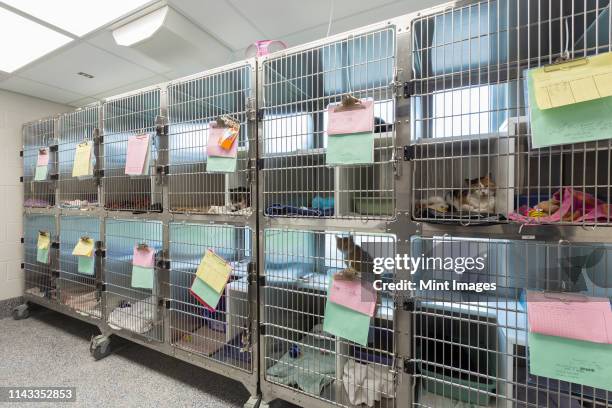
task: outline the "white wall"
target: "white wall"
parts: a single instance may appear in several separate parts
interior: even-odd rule
[[[20,240],[23,233],[22,222],[23,188],[20,178],[22,174],[22,163],[19,153],[22,148],[21,133],[22,123],[71,110],[69,106],[46,101],[40,99],[6,91],[0,89],[0,300],[21,296],[24,284],[24,276],[20,266],[23,258],[23,249]]]

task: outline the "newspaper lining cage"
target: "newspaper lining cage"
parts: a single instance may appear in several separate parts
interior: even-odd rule
[[[262,173],[263,185],[263,209],[267,216],[355,218],[391,218],[395,208],[394,194],[393,151],[395,143],[395,70],[396,60],[395,27],[388,26],[384,29],[353,35],[347,38],[275,57],[266,57],[262,63],[263,133],[260,143],[260,155],[264,161]],[[374,142],[373,165],[350,165],[333,167],[328,164],[327,105],[340,102],[347,93],[362,100],[372,100],[374,104]]]
[[[242,226],[183,223],[170,223],[170,254],[171,260],[170,283],[170,314],[171,342],[173,346],[212,360],[249,372],[253,370],[251,342],[251,320],[253,312],[250,307],[248,295],[249,285],[249,265],[251,261],[253,232],[250,228]],[[230,264],[232,271],[230,277],[224,288],[217,305],[209,305],[214,311],[202,304],[190,291],[196,275],[199,265],[208,249]]]
[[[44,208],[55,206],[55,185],[52,179],[56,173],[55,132],[55,128],[56,122],[55,118],[47,118],[31,122],[24,124],[22,129],[23,135],[23,160],[24,206]]]
[[[100,239],[100,219],[96,217],[78,216],[60,216],[60,223],[59,277],[57,281],[57,285],[60,297],[60,302],[77,311],[98,318],[102,318],[102,310],[101,293],[97,283],[101,280],[101,270],[97,267],[96,244]],[[74,248],[83,237],[93,240],[93,253],[90,259],[80,259],[72,254]]]
[[[142,245],[158,254],[162,248],[162,223],[158,221],[107,219],[105,227],[106,261],[105,259],[106,306],[107,314],[106,318],[110,326],[119,330],[127,330],[151,340],[163,341],[163,317],[159,301],[162,297],[156,268],[149,272],[150,288],[134,287],[134,273],[133,262],[134,248]]]
[[[443,10],[414,20],[412,26],[412,64],[414,92],[411,98],[413,181],[413,213],[416,220],[462,223],[503,222],[581,224],[609,224],[610,218],[606,210],[596,217],[588,216],[593,200],[606,207],[610,202],[611,173],[609,169],[610,141],[606,140],[537,148],[532,147],[526,79],[528,69],[551,64],[564,59],[572,60],[611,51],[610,5],[608,0],[594,1],[571,0],[559,2],[516,0],[491,0]]]
[[[284,387],[292,387],[297,391],[325,401],[347,406],[364,398],[378,401],[377,407],[395,407],[394,302],[389,292],[382,291],[376,301],[376,307],[367,332],[367,345],[362,345],[328,334],[323,328],[329,280],[333,275],[346,269],[350,265],[362,273],[361,280],[373,278],[373,257],[395,257],[395,239],[394,235],[281,229],[265,229],[264,234],[264,268],[265,278],[263,314],[264,335],[262,341],[264,363],[262,369],[267,382]],[[380,276],[382,280],[395,280],[394,270]]]
[[[159,148],[159,139],[157,135],[160,112],[160,89],[156,88],[106,101],[103,105],[103,147],[104,173],[103,180],[105,208],[112,210],[122,210],[135,212],[150,211],[162,211],[162,190],[155,175]],[[149,142],[147,156],[141,176],[127,176],[125,171],[129,138],[142,135],[149,135]]]
[[[174,212],[242,215],[248,215],[251,211],[250,158],[255,156],[255,136],[249,127],[248,112],[254,99],[254,85],[251,80],[254,67],[249,63],[241,63],[235,66],[212,72],[170,84],[168,88],[169,146],[169,209]],[[240,134],[234,143],[238,143],[237,152],[236,171],[232,173],[213,173],[208,171],[207,139],[212,125],[217,125],[217,121],[224,117],[237,122],[240,127]]]
[[[63,208],[86,208],[98,205],[98,182],[95,177],[96,159],[95,139],[99,128],[99,105],[95,104],[61,116],[58,121],[58,156],[59,178],[59,205]],[[73,177],[73,171],[75,156],[80,145],[85,145],[90,154],[90,172],[83,176]]]
[[[24,216],[24,261],[25,283],[25,294],[29,296],[33,296],[56,302],[58,300],[57,285],[57,278],[55,272],[57,256],[53,243],[57,238],[56,220],[54,215],[45,215],[33,214]],[[46,234],[49,239],[49,246],[46,254],[43,253],[39,254],[38,245],[38,238],[41,233]]]

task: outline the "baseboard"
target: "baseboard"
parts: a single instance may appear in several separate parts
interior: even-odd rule
[[[0,319],[2,319],[11,316],[11,311],[12,313],[13,308],[23,303],[23,298],[21,297],[14,297],[16,298],[11,298],[3,300],[0,300]]]

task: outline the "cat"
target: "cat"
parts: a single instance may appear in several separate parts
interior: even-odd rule
[[[233,212],[245,209],[251,207],[251,199],[250,188],[246,187],[238,187],[230,189],[230,211]]]
[[[372,273],[373,267],[373,258],[365,251],[361,247],[355,243],[352,236],[345,237],[336,237],[336,243],[337,249],[341,252],[348,267],[342,271],[337,276],[341,279],[356,279],[361,278],[362,274],[367,273]]]
[[[491,175],[487,175],[479,178],[471,179],[465,179],[467,190],[454,191],[446,195],[446,202],[457,210],[467,212],[494,213],[495,209],[495,194],[496,186],[492,179]]]

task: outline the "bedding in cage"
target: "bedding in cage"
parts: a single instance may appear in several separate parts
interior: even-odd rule
[[[49,215],[24,215],[24,260],[25,288],[24,293],[28,296],[54,301],[58,301],[57,278],[56,272],[57,262],[57,249],[53,244],[57,239],[57,233],[55,216]],[[39,236],[41,233],[46,234],[50,240],[47,249],[39,249]]]
[[[117,330],[126,330],[140,335],[152,340],[163,341],[163,319],[160,301],[162,297],[160,283],[155,266],[143,269],[134,266],[134,258],[135,250],[154,251],[153,265],[158,260],[162,249],[162,223],[157,221],[107,219],[105,227],[105,242],[106,248],[105,271],[105,282],[106,286],[105,297],[107,314],[106,319],[110,327]]]
[[[254,155],[255,136],[251,134],[247,116],[250,100],[254,100],[254,92],[251,82],[251,66],[246,63],[237,67],[174,83],[168,87],[169,145],[169,209],[174,212],[239,215],[248,215],[252,212],[251,185],[249,176],[251,159]],[[217,126],[217,120],[224,117],[234,121],[241,126],[237,141],[236,171],[224,173],[211,172],[208,168],[208,139],[212,126]]]
[[[97,162],[95,140],[99,132],[99,116],[100,106],[96,104],[60,116],[58,123],[58,159],[59,179],[58,183],[59,193],[59,206],[65,208],[87,209],[98,205],[98,180],[96,176]],[[81,162],[86,163],[88,167],[80,166]],[[77,168],[75,168],[75,160],[77,160]]]
[[[532,149],[525,75],[526,69],[549,64],[562,54],[565,42],[560,24],[564,21],[574,41],[571,51],[576,58],[606,49],[610,38],[598,38],[595,32],[608,24],[609,3],[573,1],[547,4],[518,0],[478,3],[452,9],[415,20],[413,28],[413,62],[415,92],[411,99],[413,179],[413,214],[415,219],[436,222],[459,222],[464,223],[497,222],[592,224],[608,223],[609,179],[607,168],[608,141],[584,143],[539,149]],[[544,26],[552,28],[538,33],[536,28]]]
[[[393,303],[388,293],[382,293],[377,301],[374,314],[365,330],[367,340],[362,345],[333,335],[323,330],[329,280],[334,275],[346,270],[351,266],[362,271],[363,284],[369,285],[368,279],[372,278],[373,257],[395,256],[395,237],[391,235],[281,229],[266,229],[264,233],[264,259],[265,291],[263,304],[265,333],[263,337],[266,381],[284,387],[290,387],[314,397],[342,405],[394,406],[395,386],[391,368],[394,364],[393,321]],[[388,280],[394,279],[391,271],[382,278]]]
[[[173,346],[222,363],[247,371],[252,371],[251,322],[254,312],[249,307],[249,265],[251,261],[253,232],[247,226],[186,223],[170,223],[170,254],[171,260],[170,283],[170,311],[171,341]],[[218,302],[215,306],[207,304],[191,289],[195,279],[201,279],[196,274],[201,261],[209,249],[231,266],[231,273],[222,291]]]
[[[309,48],[266,58],[263,63],[263,136],[260,144],[263,160],[263,205],[266,216],[286,217],[382,218],[392,216],[395,207],[393,192],[393,148],[395,144],[395,96],[393,87],[395,60],[395,30],[392,25],[381,29],[363,33],[356,33],[349,38]],[[328,156],[328,105],[339,103],[345,94],[374,103],[374,142],[372,163],[335,166],[326,163],[333,161]]]
[[[54,179],[57,172],[57,165],[55,133],[56,122],[55,118],[47,118],[31,122],[24,124],[22,128],[23,146],[23,169],[24,207],[41,207],[43,208],[55,206],[55,183]]]
[[[60,302],[74,310],[98,318],[102,318],[102,295],[98,284],[101,280],[101,269],[95,264],[99,264],[96,244],[100,242],[100,219],[95,217],[79,216],[60,216],[60,223],[59,277],[57,281],[57,285],[60,296]],[[93,253],[90,257],[74,256],[72,251],[82,238],[91,239]]]
[[[103,181],[105,208],[111,210],[122,210],[135,212],[148,211],[162,211],[162,189],[157,172],[157,168],[160,150],[160,140],[158,133],[160,129],[160,89],[153,89],[106,101],[103,105]],[[134,150],[134,153],[146,150],[142,172],[138,171],[133,175],[126,174],[126,162],[128,158],[128,143],[133,137],[148,138],[148,143],[142,149]]]

